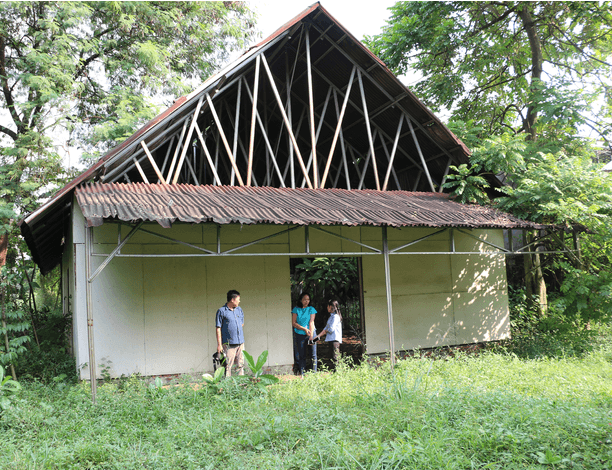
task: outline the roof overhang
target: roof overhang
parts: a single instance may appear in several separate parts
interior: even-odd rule
[[[95,183],[76,188],[76,199],[89,226],[98,226],[109,220],[156,222],[167,229],[175,222],[196,224],[211,222],[217,224],[338,225],[352,226],[423,227],[437,228],[450,227],[489,229],[544,229],[549,227],[519,219],[491,207],[461,204],[453,201],[445,194],[420,192],[330,189],[302,189],[259,187],[172,185],[120,184],[103,184]]]

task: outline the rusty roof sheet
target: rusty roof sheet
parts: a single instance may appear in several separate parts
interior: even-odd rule
[[[351,190],[337,189],[300,189],[261,187],[171,185],[157,185],[112,183],[106,184],[94,183],[76,188],[76,199],[90,227],[101,225],[105,219],[118,219],[124,221],[154,221],[165,227],[170,227],[173,222],[198,223],[211,222],[221,224],[239,223],[248,224],[346,225],[351,226],[366,225],[400,227],[527,228],[531,229],[544,227],[512,216],[490,207],[460,204],[451,200],[445,194],[401,191]]]

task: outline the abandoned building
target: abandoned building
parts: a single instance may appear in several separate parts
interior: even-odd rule
[[[21,230],[43,274],[61,264],[65,312],[72,313],[74,354],[83,380],[99,374],[104,366],[114,377],[138,373],[146,376],[210,371],[216,346],[214,316],[229,289],[240,290],[245,317],[245,349],[255,356],[268,349],[268,367],[280,369],[292,364],[290,259],[322,256],[359,258],[365,347],[368,354],[497,340],[509,336],[509,317],[505,262],[510,249],[504,246],[504,230],[543,228],[488,207],[457,204],[441,191],[450,166],[469,162],[469,150],[391,71],[317,2],[217,73],[190,94],[183,97],[59,191],[51,200],[22,220]]]

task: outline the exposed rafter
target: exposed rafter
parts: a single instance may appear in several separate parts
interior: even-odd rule
[[[439,191],[453,164],[467,163],[467,148],[391,74],[388,69],[319,5],[311,8],[208,80],[197,90],[183,98],[102,160],[98,178],[105,182],[127,181],[163,184],[224,185],[358,189]]]

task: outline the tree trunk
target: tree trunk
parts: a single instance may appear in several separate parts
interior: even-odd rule
[[[547,291],[546,286],[543,275],[540,259],[540,255],[538,254],[536,248],[534,256],[534,266],[535,270],[534,275],[534,280],[536,291],[538,295],[539,305],[538,309],[540,314],[546,313],[547,307]]]
[[[524,281],[527,300],[529,304],[532,301],[534,292],[533,285],[533,266],[531,252],[530,248],[527,248],[526,254],[523,256],[524,276]],[[531,238],[528,232],[524,232],[524,243],[525,245],[529,244]]]
[[[547,309],[547,291],[542,270],[540,256],[537,252],[537,247],[533,251],[529,247],[528,253],[524,258],[525,283],[527,300],[531,305],[535,294],[538,298],[538,304],[537,309],[540,314],[545,313]],[[527,244],[532,243],[535,239],[535,235],[527,231],[525,238]]]
[[[10,351],[10,346],[8,334],[6,330],[7,326],[6,319],[6,292],[4,286],[0,286],[0,299],[2,323],[2,326],[5,331],[5,344],[7,355]],[[0,269],[5,265],[8,249],[8,232],[0,236]],[[16,381],[16,375],[13,363],[10,364],[12,378]],[[0,278],[0,283],[4,280]]]
[[[542,48],[536,27],[529,10],[530,6],[529,2],[524,2],[523,7],[519,13],[523,26],[528,36],[531,52],[532,59],[531,82],[531,91],[535,92],[535,84],[541,80],[543,61]],[[533,103],[528,108],[526,116],[523,123],[523,128],[529,135],[528,139],[535,140],[536,136],[535,124],[537,117],[537,112]]]

